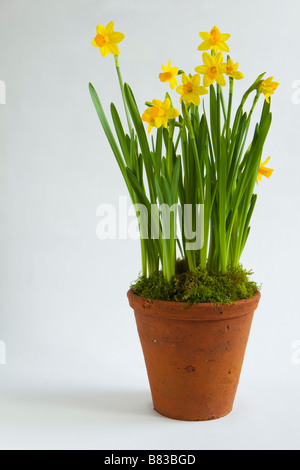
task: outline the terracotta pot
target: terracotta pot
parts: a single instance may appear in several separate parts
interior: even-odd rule
[[[159,413],[170,418],[189,421],[211,420],[225,416],[231,412],[236,394],[254,313],[258,305],[261,295],[258,291],[252,299],[239,301],[232,305],[198,304],[190,306],[184,303],[151,300],[135,295],[131,289],[128,293],[129,304],[134,310],[139,335],[143,351],[155,410]]]

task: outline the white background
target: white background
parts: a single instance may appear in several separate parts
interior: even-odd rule
[[[299,449],[300,425],[300,365],[292,363],[293,343],[300,339],[299,277],[299,181],[300,163],[299,152],[300,106],[292,102],[293,82],[300,79],[299,47],[300,43],[300,9],[298,0],[207,1],[199,0],[0,0],[0,79],[7,83],[7,105],[0,105],[0,249],[0,340],[7,342],[7,366],[0,366],[0,449]],[[145,100],[162,99],[167,88],[157,78],[161,64],[172,63],[189,72],[203,62],[197,47],[201,41],[197,33],[218,25],[221,31],[232,34],[229,44],[232,58],[239,62],[246,79],[236,84],[237,100],[259,74],[265,72],[281,83],[272,102],[273,123],[265,150],[265,157],[272,156],[270,166],[275,170],[270,180],[264,179],[258,188],[259,198],[252,224],[252,231],[242,262],[255,272],[255,280],[263,285],[261,304],[256,314],[234,411],[230,416],[214,422],[186,423],[163,418],[153,411],[145,368],[132,312],[127,303],[126,290],[140,271],[139,242],[130,240],[99,241],[96,236],[96,210],[100,203],[116,204],[120,195],[126,195],[125,186],[96,116],[88,91],[88,81],[94,84],[108,112],[110,100],[122,107],[112,55],[104,59],[91,44],[98,24],[115,21],[116,29],[125,33],[126,39],[120,45],[123,78],[133,86],[141,111]]]

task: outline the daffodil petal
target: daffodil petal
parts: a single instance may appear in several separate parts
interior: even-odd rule
[[[226,73],[227,67],[226,63],[221,64],[219,65],[219,69],[220,73]]]
[[[171,103],[169,98],[166,98],[162,104],[163,109],[165,109],[166,110],[170,108]]]
[[[198,94],[197,96],[197,93],[191,93],[190,98],[191,102],[197,106],[199,106],[200,102],[200,98]]]
[[[182,82],[184,85],[188,83],[189,83],[190,79],[189,78],[186,74],[182,74]]]
[[[105,28],[106,32],[106,34],[112,33],[114,30],[114,21],[112,21],[108,23]]]
[[[266,168],[265,165],[269,162],[271,157],[268,157],[263,164],[261,159],[260,164],[256,181],[257,185],[262,179],[262,175],[263,176],[267,178],[270,178],[274,170],[270,168]]]
[[[187,104],[190,104],[191,102],[191,95],[183,94],[181,100],[185,100],[183,101]]]
[[[218,74],[218,76],[216,78],[217,83],[222,86],[226,86],[226,82],[225,78],[222,74]]]
[[[230,50],[229,46],[224,42],[220,41],[218,44],[218,46],[219,50],[225,52],[229,52]]]
[[[201,66],[197,66],[195,69],[195,71],[201,74],[205,74],[204,75],[207,73],[208,67],[209,66],[203,65]]]
[[[222,52],[219,52],[215,57],[215,64],[219,66],[222,64],[223,60],[223,56]]]
[[[270,161],[271,157],[269,156],[262,165],[263,166],[264,166]]]
[[[106,33],[105,27],[102,25],[98,25],[96,28],[97,34],[98,34],[102,35]]]
[[[235,72],[234,73],[233,78],[237,80],[240,80],[244,78],[244,76],[241,72],[237,71]]]
[[[180,112],[174,108],[171,108],[167,110],[166,115],[168,119],[174,119],[180,115]]]
[[[201,38],[202,39],[205,41],[210,40],[210,33],[206,32],[200,32],[199,35]]]
[[[199,74],[195,74],[192,78],[191,81],[194,86],[196,86],[200,85],[201,78]]]
[[[211,49],[211,42],[208,40],[207,40],[203,42],[198,46],[198,50],[202,51],[206,51]]]
[[[155,99],[153,99],[152,104],[156,107],[162,107],[163,104],[162,101]]]
[[[196,86],[195,88],[195,92],[200,95],[204,95],[208,94],[208,92],[207,88],[200,86]]]
[[[220,40],[223,42],[227,40],[231,37],[231,34],[221,34],[220,36]]]
[[[109,49],[108,45],[104,45],[106,46],[100,47],[100,51],[103,57],[105,57],[110,53],[110,49]]]
[[[110,33],[110,40],[115,43],[120,43],[123,39],[124,41],[125,35],[123,33],[117,32],[114,32]]]
[[[202,56],[204,64],[205,65],[211,67],[209,66],[215,65],[215,61],[211,54],[210,54],[206,52],[204,52]]]
[[[167,128],[168,120],[169,119],[165,116],[163,117],[162,118],[162,124],[164,128]]]
[[[162,117],[157,117],[155,120],[155,124],[157,128],[160,128],[162,126],[163,122]]]
[[[176,77],[173,77],[169,82],[171,88],[173,91],[178,84],[178,82],[176,78]]]
[[[205,75],[203,81],[204,86],[207,87],[208,87],[214,83],[214,80],[209,78],[208,75]]]
[[[119,49],[117,45],[113,43],[110,43],[107,45],[110,51],[113,55],[119,55]]]

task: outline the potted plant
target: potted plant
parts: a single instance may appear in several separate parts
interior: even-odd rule
[[[202,64],[196,66],[192,74],[172,65],[170,60],[158,77],[164,87],[170,87],[172,94],[165,90],[163,99],[146,101],[146,110],[141,114],[129,84],[123,83],[120,70],[118,45],[124,38],[124,34],[114,31],[114,21],[105,26],[99,25],[93,45],[99,48],[102,56],[113,54],[126,114],[126,124],[122,123],[115,105],[111,103],[111,113],[115,134],[109,124],[96,91],[90,83],[90,93],[101,123],[123,176],[138,217],[141,243],[141,275],[128,292],[129,303],[134,310],[148,374],[154,407],[162,415],[181,420],[206,420],[219,418],[231,412],[236,393],[254,312],[258,305],[261,295],[256,283],[250,280],[250,273],[241,266],[240,261],[250,230],[250,223],[257,198],[254,189],[264,176],[269,178],[273,170],[267,167],[268,159],[262,162],[264,144],[271,125],[270,99],[279,84],[261,74],[243,95],[237,109],[233,113],[233,94],[235,81],[244,78],[237,65],[229,55],[228,34],[221,34],[216,26],[209,33],[201,32]],[[262,94],[264,98],[260,120],[251,128],[253,113]],[[224,89],[229,88],[226,98]]]

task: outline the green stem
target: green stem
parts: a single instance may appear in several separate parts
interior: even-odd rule
[[[126,115],[129,131],[130,135],[133,128],[133,125],[131,119],[129,110],[127,104],[125,96],[123,79],[122,78],[121,71],[120,69],[118,55],[113,56],[115,60],[115,64],[119,82],[120,87],[123,101]]]
[[[227,122],[227,116],[225,102],[223,92],[221,87],[220,94],[221,92],[221,103],[222,107],[223,115],[225,122]]]
[[[233,97],[233,93],[234,79],[230,77],[230,82],[229,97],[228,104],[227,121],[226,132],[227,148],[229,148],[230,137],[229,136],[231,120],[232,102]]]
[[[239,154],[239,160],[237,161],[240,161],[240,159],[243,153],[245,146],[249,130],[251,121],[252,115],[260,96],[260,94],[258,91],[257,93],[253,101],[253,102],[249,115],[247,119],[246,126],[245,134],[241,148]]]
[[[219,189],[219,220],[220,228],[219,226],[220,234],[220,267],[222,272],[226,272],[227,264],[226,235],[226,172],[226,161],[220,160],[226,158],[226,156],[222,155],[221,148],[221,86],[217,84],[217,165],[218,169]]]
[[[173,146],[174,126],[174,122],[171,121],[169,124],[168,146],[167,149],[167,165],[168,173],[170,180],[171,181],[172,181],[173,169]]]
[[[219,85],[217,85],[217,141],[218,147],[217,145],[218,155],[219,158],[220,154],[220,145],[221,127],[221,114],[220,110],[221,104],[221,86]]]

